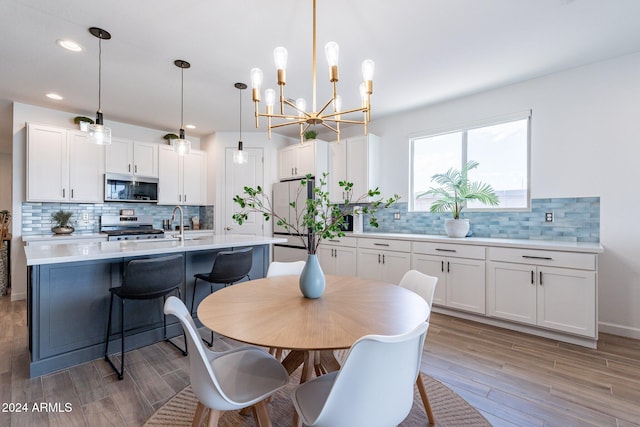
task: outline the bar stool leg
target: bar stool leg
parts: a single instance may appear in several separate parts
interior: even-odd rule
[[[124,339],[125,341],[124,332],[124,299],[121,299],[121,310],[120,314],[121,330],[121,357],[120,370],[118,370],[111,359],[108,354],[109,337],[111,330],[112,310],[114,294],[112,292],[111,297],[109,315],[105,351],[105,359],[117,375],[118,379],[121,380],[123,379],[124,369]]]
[[[194,310],[195,296],[197,285],[197,281],[198,279],[199,278],[195,277],[192,296],[191,308],[190,312],[192,317],[194,317]]]

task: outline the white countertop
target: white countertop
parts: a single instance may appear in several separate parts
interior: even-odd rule
[[[137,241],[87,242],[82,244],[82,239],[69,243],[57,243],[24,246],[28,266],[37,265],[108,259],[124,257],[130,257],[216,249],[235,247],[282,243],[287,239],[260,236],[240,235],[217,235],[199,236],[195,235],[192,239],[186,238],[183,243],[175,239],[165,239]]]
[[[508,239],[477,237],[453,238],[441,235],[407,234],[397,233],[345,233],[348,237],[385,239],[431,242],[437,243],[460,244],[484,246],[520,248],[590,253],[601,253],[605,251],[601,243],[542,240],[518,239]]]

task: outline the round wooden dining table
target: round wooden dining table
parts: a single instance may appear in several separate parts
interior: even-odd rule
[[[314,371],[318,375],[339,369],[340,365],[334,357],[333,350],[350,348],[360,337],[371,334],[386,335],[395,335],[409,332],[429,317],[429,307],[423,298],[411,291],[392,284],[357,277],[327,275],[325,292],[319,299],[306,299],[299,290],[299,276],[281,276],[248,281],[229,286],[213,293],[205,298],[197,308],[198,319],[208,328],[222,335],[242,342],[265,347],[291,350],[282,362],[290,374],[302,364],[301,383],[310,378]]]

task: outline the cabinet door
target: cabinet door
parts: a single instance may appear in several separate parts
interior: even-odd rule
[[[108,173],[131,174],[133,173],[133,141],[125,139],[112,138],[112,143],[105,148],[105,169]]]
[[[487,307],[489,316],[535,325],[536,323],[537,287],[536,270],[534,266],[518,264],[494,262],[489,262],[487,278]]]
[[[278,178],[281,180],[290,178],[295,176],[296,162],[296,146],[286,146],[288,147],[281,148],[278,152]]]
[[[358,248],[357,253],[357,268],[358,276],[369,279],[379,280],[382,278],[383,272],[382,255],[380,251]]]
[[[408,253],[384,251],[382,254],[382,259],[383,271],[382,280],[389,283],[398,284],[404,275],[410,268],[410,256]]]
[[[537,313],[538,325],[558,330],[590,337],[595,337],[596,323],[596,277],[594,271],[547,267],[538,267],[538,290]]]
[[[158,204],[163,204],[176,205],[182,203],[182,180],[180,176],[180,156],[170,147],[162,147],[159,151],[159,173],[158,196]]]
[[[414,254],[412,258],[412,268],[425,274],[439,278],[438,279],[433,300],[433,304],[446,306],[446,275],[444,271],[445,258],[441,257],[428,255]]]
[[[193,152],[182,157],[183,171],[183,190],[182,203],[189,205],[202,205],[206,204],[206,195],[205,152]]]
[[[135,141],[133,145],[133,158],[134,160],[133,173],[139,176],[154,177],[158,177],[158,153],[159,145],[155,143],[150,143]]]
[[[69,201],[68,153],[67,130],[53,127],[29,124],[27,131],[27,200],[48,202],[53,201]]]
[[[485,261],[457,258],[447,258],[445,267],[447,274],[447,306],[458,309],[476,313],[485,314],[486,310],[485,305]]]
[[[356,250],[355,248],[335,247],[334,250],[335,257],[334,258],[336,263],[335,268],[335,273],[332,274],[351,276],[357,276],[357,267]]]
[[[335,248],[328,246],[320,246],[317,251],[318,260],[322,269],[325,274],[333,275],[338,274],[336,271],[336,259],[334,256],[334,252]]]
[[[367,192],[369,188],[368,177],[368,146],[366,138],[352,138],[347,141],[347,180],[353,183],[353,196],[356,198]]]
[[[86,133],[77,131],[70,131],[68,135],[69,141],[69,173],[70,201],[75,202],[101,203],[104,199],[104,193],[103,189],[104,183],[104,146],[87,142],[86,137]]]
[[[327,178],[328,187],[331,202],[337,203],[344,201],[345,195],[342,187],[339,186],[339,181],[345,181],[347,178],[346,168],[347,170],[346,157],[346,142],[344,141],[340,143],[336,142],[329,144],[329,160],[329,174]]]
[[[316,162],[315,161],[315,141],[308,141],[304,143],[296,146],[297,150],[296,165],[296,176],[304,177],[308,174],[315,175]]]

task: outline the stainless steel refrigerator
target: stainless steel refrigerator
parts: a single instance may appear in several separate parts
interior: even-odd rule
[[[306,199],[313,197],[314,180],[307,180],[306,186],[301,184],[301,180],[293,180],[275,183],[273,186],[272,201],[274,212],[286,219],[291,223],[296,224],[300,221],[306,209]],[[293,232],[277,224],[277,220],[272,218],[273,236],[287,239],[286,243],[273,244],[273,257],[274,261],[286,262],[297,261],[301,260],[306,262],[307,256],[307,252],[299,235],[292,235]],[[297,210],[291,206],[291,201],[296,201]],[[298,228],[304,234],[307,229]],[[306,235],[301,237],[306,239]]]

